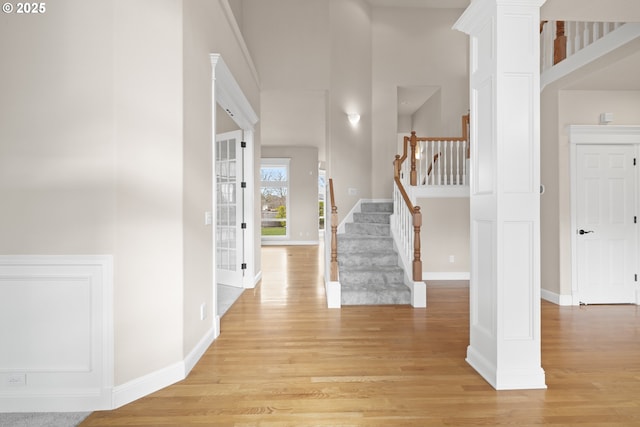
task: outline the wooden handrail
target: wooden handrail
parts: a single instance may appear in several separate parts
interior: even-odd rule
[[[333,185],[333,181],[330,177],[329,182],[330,197],[331,207],[331,238],[330,245],[331,243],[330,262],[330,281],[335,282],[338,280],[338,266],[337,253],[338,255],[337,244],[338,212],[335,203],[334,190]]]
[[[412,265],[412,277],[414,281],[422,281],[421,243],[420,238],[420,232],[422,224],[422,216],[419,206],[414,206],[411,201],[404,187],[400,178],[400,172],[402,163],[402,159],[400,155],[396,155],[394,162],[394,180],[407,207],[412,214],[412,223],[414,230],[414,240],[413,245],[414,251]]]

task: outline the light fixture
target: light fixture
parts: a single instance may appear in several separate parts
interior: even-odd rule
[[[360,119],[360,115],[356,113],[350,113],[346,116],[348,116],[349,121],[352,125],[356,125],[359,121]]]

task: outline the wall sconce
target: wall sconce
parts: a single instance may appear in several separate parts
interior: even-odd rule
[[[359,122],[360,118],[360,115],[356,113],[349,113],[348,116],[347,114],[349,122],[353,125],[355,125]]]

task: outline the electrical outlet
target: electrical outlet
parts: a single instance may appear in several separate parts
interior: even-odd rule
[[[455,256],[453,255],[449,255],[449,261],[450,263],[454,263],[455,261]]]
[[[200,318],[201,320],[205,320],[207,317],[207,305],[206,303],[202,303],[200,307]]]
[[[26,384],[26,374],[24,373],[9,373],[6,378],[6,381],[7,385],[12,386],[25,386]]]

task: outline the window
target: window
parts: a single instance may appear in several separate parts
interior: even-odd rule
[[[270,239],[287,238],[289,235],[288,229],[289,195],[289,165],[290,159],[263,158],[261,162],[261,220],[262,224],[261,229],[261,234],[263,238]]]
[[[319,220],[318,224],[319,226],[319,230],[322,231],[325,229],[326,205],[325,201],[326,185],[326,171],[321,169],[320,168],[318,175],[318,193],[319,215]]]

